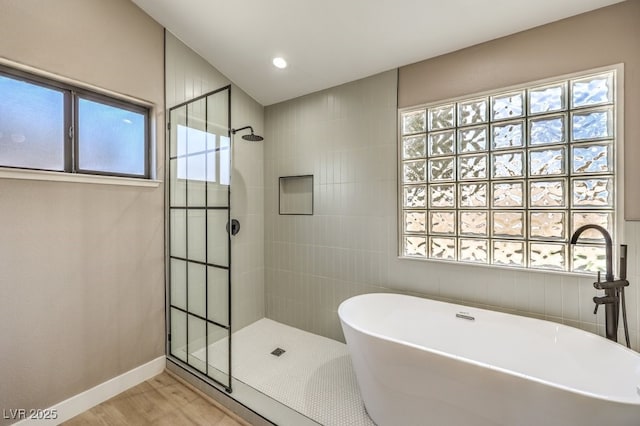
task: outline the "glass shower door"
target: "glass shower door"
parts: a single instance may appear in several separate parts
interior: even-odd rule
[[[231,391],[231,317],[230,284],[231,274],[230,235],[227,227],[230,222],[230,178],[231,160],[230,117],[230,86],[170,108],[169,165],[169,238],[168,351],[172,360],[186,365]]]

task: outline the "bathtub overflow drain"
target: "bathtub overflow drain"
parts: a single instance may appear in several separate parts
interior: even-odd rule
[[[285,350],[281,348],[275,348],[271,353],[272,355],[280,357],[278,356],[281,356],[284,352],[285,354]]]
[[[465,312],[459,312],[461,313],[456,313],[456,317],[462,319],[464,319],[470,321],[475,321],[475,317],[472,316]]]

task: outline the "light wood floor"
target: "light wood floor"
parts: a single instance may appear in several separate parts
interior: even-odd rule
[[[88,425],[167,425],[173,426],[192,425],[227,426],[240,426],[249,424],[238,419],[234,419],[218,408],[212,402],[181,382],[165,371],[161,374],[128,390],[101,404],[71,419],[63,424],[67,426]]]

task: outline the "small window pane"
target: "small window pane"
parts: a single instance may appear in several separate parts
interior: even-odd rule
[[[613,171],[613,146],[611,142],[603,142],[599,143],[572,145],[572,173],[577,174],[610,173]]]
[[[64,146],[66,133],[64,127],[64,94],[59,91],[23,81],[0,75],[0,165],[4,166],[51,170],[64,170]]]
[[[170,295],[171,305],[185,310],[187,306],[187,264],[184,260],[170,259],[171,269],[171,290]]]
[[[188,306],[187,310],[192,313],[199,315],[203,317],[206,315],[206,266],[204,265],[192,262],[188,262],[188,286],[187,284],[188,292]]]
[[[572,140],[577,141],[592,139],[612,138],[613,134],[613,118],[611,109],[601,109],[595,110],[583,111],[572,113]]]
[[[518,151],[514,152],[503,152],[492,154],[492,177],[502,179],[509,178],[524,177],[524,160],[525,156],[523,151]]]
[[[475,155],[460,157],[459,160],[459,180],[470,180],[483,179],[487,177],[487,154],[483,155]]]
[[[429,181],[452,181],[455,177],[455,158],[441,158],[443,159],[430,160],[428,169],[429,171]]]
[[[178,209],[170,208],[170,225],[171,229],[170,244],[170,255],[181,258],[186,258],[187,248],[186,236],[187,232],[187,218],[185,209]]]
[[[572,83],[572,107],[579,107],[591,105],[603,104],[612,102],[613,98],[613,86],[612,73],[596,76],[595,76],[574,80]]]
[[[469,183],[467,184],[460,184],[460,205],[463,207],[487,207],[487,183]]]
[[[424,182],[426,178],[426,169],[425,171],[426,163],[425,159],[416,161],[405,162],[403,166],[403,181],[406,183],[415,183]]]
[[[455,234],[455,212],[451,211],[430,211],[429,214],[429,232],[436,234]]]
[[[429,110],[429,131],[434,130],[445,129],[454,127],[455,123],[455,106],[453,104],[431,108]]]
[[[492,199],[493,201],[492,206],[497,208],[514,207],[524,207],[524,182],[520,181],[515,182],[496,182],[492,183]]]
[[[530,200],[530,207],[565,207],[567,203],[565,199],[565,190],[566,182],[563,180],[545,180],[543,181],[534,181],[530,182],[530,188],[529,192]]]
[[[488,244],[487,240],[481,239],[466,239],[462,238],[459,239],[460,251],[460,260],[466,262],[481,263],[485,264],[488,263]]]
[[[487,126],[481,126],[479,127],[467,128],[458,132],[459,148],[460,153],[469,153],[473,152],[486,151],[488,145],[487,130]]]
[[[523,92],[518,92],[509,94],[492,97],[492,119],[497,120],[517,118],[522,116],[524,111],[523,107],[524,103],[523,98]]]
[[[546,113],[564,110],[566,107],[566,84],[560,84],[530,89],[529,92],[529,110],[530,114],[537,114]]]
[[[186,336],[187,324],[187,314],[171,306],[171,333],[172,337],[170,345],[170,354],[186,362],[187,360],[187,354],[186,350],[187,344]]]
[[[613,234],[613,216],[611,212],[594,212],[585,211],[583,212],[574,212],[572,216],[572,234],[579,228],[588,224],[593,224],[601,226],[611,234]],[[603,235],[599,232],[592,229],[588,229],[581,234],[579,241],[582,242],[599,242],[604,243],[605,241]]]
[[[229,321],[229,307],[228,303],[229,281],[229,274],[227,270],[217,267],[207,266],[207,292],[208,318],[221,324],[228,325]],[[223,337],[227,337],[226,331]]]
[[[426,211],[406,211],[405,214],[405,224],[404,228],[406,233],[422,233],[426,232]]]
[[[144,176],[146,172],[146,154],[145,145],[146,123],[145,114],[86,99],[79,99],[78,106],[78,138],[79,166],[81,170],[102,172],[127,175]]]
[[[524,242],[512,241],[508,241],[492,240],[492,255],[494,264],[508,266],[524,266]]]
[[[201,209],[195,210],[187,210],[187,255],[187,259],[201,262],[206,262],[207,246],[207,227],[205,211]],[[217,213],[223,210],[213,211],[213,212]],[[213,231],[209,228],[209,232]]]
[[[456,242],[455,238],[439,238],[432,237],[430,240],[430,245],[429,256],[430,258],[446,260],[454,260],[456,255]]]
[[[209,367],[206,374],[220,383],[226,383],[229,379],[229,364],[230,360],[229,351],[229,345],[222,341],[229,336],[229,332],[226,328],[219,327],[211,323],[207,323],[208,342],[209,344],[208,352],[202,348],[199,353],[203,360],[208,356],[207,360]],[[225,311],[218,311],[216,306],[221,305],[220,300],[225,302],[224,310],[229,309],[226,305],[226,293],[223,293],[215,300],[219,303],[209,305],[209,311],[215,313],[226,320],[218,323],[225,324],[229,321],[219,312],[226,313]],[[209,291],[209,297],[211,297],[213,291]]]
[[[432,156],[451,155],[455,153],[455,130],[450,130],[448,131],[438,132],[429,134],[428,144],[429,148],[429,155]]]
[[[411,136],[403,137],[403,159],[425,158],[426,139],[426,135],[419,135],[417,136]]]
[[[606,250],[604,246],[587,246],[578,244],[573,246],[573,265],[572,270],[576,272],[593,272],[600,271],[605,272],[606,268]]]
[[[404,252],[406,256],[426,257],[426,237],[419,237],[412,236],[404,238]]]
[[[170,192],[170,204],[172,207],[181,206],[186,206],[187,190],[186,180],[182,177],[178,177],[178,170],[186,170],[186,157],[179,158],[170,160],[170,180],[169,184]]]
[[[566,173],[566,150],[563,146],[558,148],[550,148],[534,150],[529,151],[529,176],[541,176],[562,175]]]
[[[459,103],[458,120],[459,126],[463,126],[487,122],[488,114],[487,109],[487,99],[480,99],[469,101]]]
[[[188,183],[186,184],[187,188],[187,205],[192,206],[204,206],[206,203],[206,189],[205,182],[207,178],[207,171],[206,154],[202,153],[186,157],[186,172]]]
[[[530,238],[549,240],[564,240],[566,233],[566,215],[564,211],[554,212],[556,211],[545,211],[543,212],[531,212],[529,223],[530,229],[529,234]]]
[[[415,112],[404,113],[402,116],[402,134],[408,134],[424,132],[426,131],[425,120],[426,118],[424,110],[414,111]]]
[[[412,208],[419,207],[426,207],[426,186],[413,186],[411,187],[404,187],[404,206]]]
[[[525,220],[525,216],[523,211],[507,211],[505,212],[493,212],[492,231],[493,236],[515,238],[523,238],[525,230],[524,222]]]
[[[579,208],[602,207],[613,207],[613,178],[593,178],[591,179],[575,179],[572,181],[573,207]]]
[[[434,208],[455,208],[455,189],[456,189],[454,184],[442,184],[440,185],[430,185],[429,190],[429,207]]]
[[[201,372],[206,372],[206,368],[205,357],[203,353],[206,342],[206,321],[189,314],[187,316],[187,334],[188,338],[187,343],[188,350],[187,357],[187,363],[193,366]]]
[[[208,263],[225,267],[229,265],[229,234],[227,230],[227,226],[229,219],[229,212],[225,209],[209,209],[206,215],[206,229],[204,225],[200,229],[193,232],[191,227],[189,227],[189,240],[196,238],[201,234],[204,241],[206,239],[205,246],[206,251],[205,256]],[[192,257],[192,250],[189,250],[189,257]]]
[[[567,249],[566,244],[548,243],[530,243],[529,252],[530,250],[530,268],[536,268],[558,270],[566,270],[566,253]]]
[[[524,146],[524,123],[521,119],[520,121],[492,125],[492,149],[504,149],[520,147]]]
[[[460,234],[468,236],[488,236],[488,215],[486,211],[462,211],[460,214]]]
[[[529,120],[529,125],[530,145],[538,145],[562,143],[566,140],[565,135],[565,115],[557,116],[533,119]]]

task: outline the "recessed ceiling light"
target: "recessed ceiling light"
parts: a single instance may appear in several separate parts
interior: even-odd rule
[[[281,57],[275,57],[272,62],[274,66],[278,68],[283,69],[287,67],[287,63],[285,59]]]

